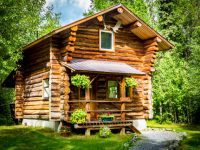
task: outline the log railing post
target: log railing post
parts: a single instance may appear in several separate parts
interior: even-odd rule
[[[121,87],[120,92],[121,90],[121,95],[120,100],[122,101],[121,106],[121,120],[125,120],[125,115],[126,115],[124,111],[125,109],[125,103],[123,102],[125,98],[125,80],[123,77],[121,84],[120,89]]]
[[[89,103],[90,97],[90,88],[86,88],[86,89],[85,93],[86,91],[85,96],[86,104],[85,108],[87,113],[86,120],[89,122],[91,118],[91,116],[90,112],[87,111],[90,111],[90,101]],[[90,135],[90,128],[87,128],[85,132],[85,135],[88,136]]]
[[[90,90],[88,87],[86,90],[85,98],[86,102],[86,106],[85,106],[87,113],[87,121],[90,121],[90,115],[91,117],[90,112],[88,112],[90,109],[90,104],[89,99],[90,101]]]

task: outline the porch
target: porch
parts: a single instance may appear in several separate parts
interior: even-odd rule
[[[90,64],[80,63],[78,65],[76,60],[76,68],[72,65],[67,67],[73,70],[70,75],[71,77],[78,73],[78,74],[82,74],[87,75],[90,79],[91,83],[90,84],[90,88],[85,89],[79,88],[81,87],[76,87],[70,84],[70,91],[68,105],[69,103],[69,108],[67,112],[70,118],[71,113],[72,113],[77,109],[82,109],[86,111],[87,115],[86,119],[86,123],[80,124],[75,125],[75,128],[79,129],[80,128],[85,128],[87,134],[92,130],[97,130],[101,127],[106,125],[112,129],[120,129],[123,134],[125,131],[125,127],[128,127],[138,133],[140,132],[132,126],[132,121],[137,115],[141,115],[143,110],[142,104],[137,99],[137,92],[134,88],[125,86],[125,77],[131,77],[134,75],[143,75],[143,73],[135,69],[129,70],[133,68],[130,65],[122,64],[125,66],[120,66],[120,63],[112,63],[111,67],[107,62],[103,61],[95,61],[91,62],[95,69],[95,73],[91,68],[80,71],[85,65],[91,66]],[[114,116],[113,120],[109,122],[103,122],[100,116],[104,114],[110,114]],[[133,107],[133,105],[137,105],[137,108]],[[106,68],[101,66],[106,65]],[[117,69],[122,67],[122,70]],[[113,71],[108,72],[108,69]],[[95,65],[96,62],[99,63]],[[99,69],[101,71],[96,71]],[[129,67],[127,70],[127,66]]]

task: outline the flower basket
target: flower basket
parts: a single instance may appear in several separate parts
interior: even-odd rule
[[[100,117],[102,122],[112,122],[114,119],[114,115],[110,115],[109,113],[107,114],[101,115]]]
[[[113,121],[114,118],[112,117],[101,117],[102,122],[109,122]]]

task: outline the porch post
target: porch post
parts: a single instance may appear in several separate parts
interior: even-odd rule
[[[90,109],[90,101],[89,103],[90,97],[90,88],[87,88],[86,91],[85,98],[86,102],[86,106],[85,107],[86,111],[89,111]],[[87,112],[87,120],[90,121],[90,112]]]
[[[125,103],[123,102],[125,98],[125,81],[124,76],[121,83],[121,84],[120,88],[121,86],[120,92],[121,90],[121,94],[120,101],[122,101],[121,104],[121,120],[125,120],[125,111],[124,113],[125,107]]]
[[[122,89],[120,89],[121,93],[120,101],[122,101],[121,104],[121,120],[124,121],[125,121],[125,119],[126,113],[124,112],[125,108],[125,103],[123,102],[125,98],[125,80],[123,76],[120,88]],[[124,126],[121,130],[120,134],[125,134],[125,129]]]
[[[87,88],[86,91],[85,96],[86,104],[85,108],[87,113],[87,118],[86,116],[87,121],[90,121],[90,116],[91,118],[90,112],[88,112],[90,109],[90,101],[89,103],[90,97],[90,88]],[[90,136],[90,128],[87,128],[85,132],[86,137],[87,136]]]

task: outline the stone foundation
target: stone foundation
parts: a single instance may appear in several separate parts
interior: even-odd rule
[[[26,126],[41,127],[45,127],[53,129],[54,131],[58,131],[59,126],[60,122],[58,121],[52,121],[42,120],[28,119],[23,119],[22,124]]]
[[[136,119],[138,120],[133,120],[133,126],[137,128],[139,130],[143,130],[147,128],[146,120],[144,119]]]

